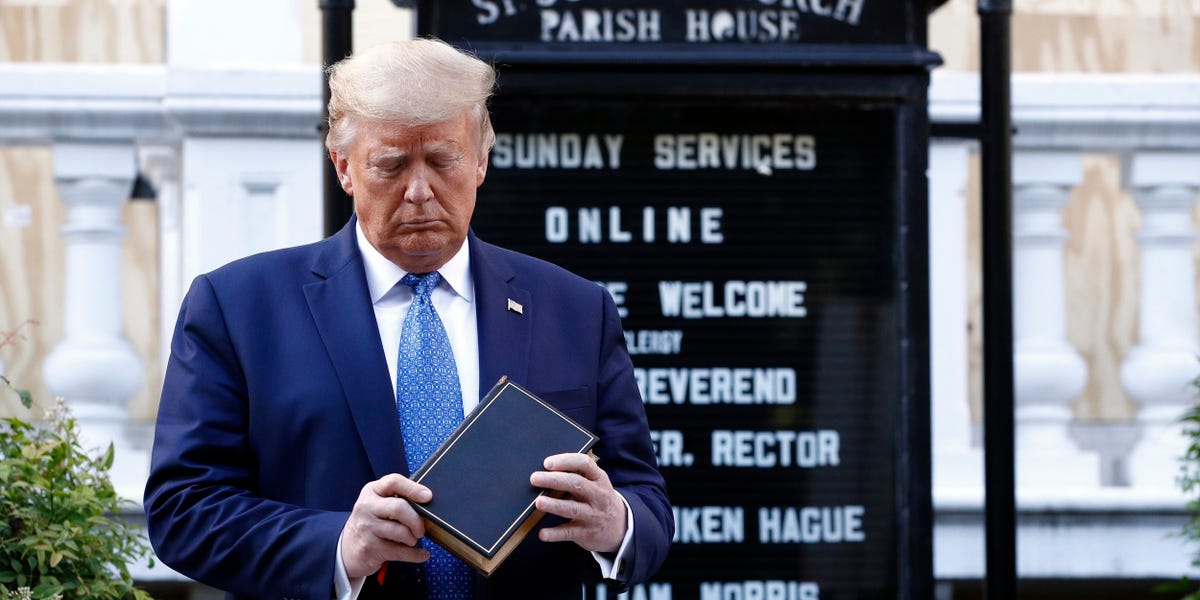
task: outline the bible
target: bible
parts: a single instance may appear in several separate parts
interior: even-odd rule
[[[486,576],[490,575],[533,529],[545,514],[533,507],[536,498],[551,491],[532,487],[528,478],[534,471],[543,470],[543,460],[550,455],[571,452],[588,453],[599,438],[520,385],[503,377],[414,474],[412,479],[432,489],[433,500],[425,504],[411,503],[425,521],[426,535]]]

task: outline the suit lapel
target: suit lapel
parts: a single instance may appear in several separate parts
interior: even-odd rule
[[[532,317],[537,307],[532,304],[529,291],[515,286],[515,273],[499,249],[479,240],[472,232],[470,241],[471,269],[475,287],[479,353],[480,391],[484,395],[504,374],[519,384],[526,384],[532,334]]]
[[[376,478],[391,473],[408,474],[393,392],[389,381],[386,361],[378,342],[378,328],[368,290],[362,260],[356,245],[355,222],[353,218],[349,224],[322,245],[322,250],[313,264],[313,272],[320,280],[303,286],[307,302],[328,355],[333,364]]]

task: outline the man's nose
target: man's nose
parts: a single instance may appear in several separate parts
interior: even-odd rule
[[[429,181],[429,176],[428,167],[422,164],[418,164],[413,167],[410,178],[405,188],[404,200],[408,202],[417,203],[423,203],[428,201],[433,198],[433,194]]]

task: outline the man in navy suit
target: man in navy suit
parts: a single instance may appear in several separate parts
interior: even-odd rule
[[[435,39],[386,44],[341,62],[331,72],[329,152],[345,190],[353,196],[357,216],[333,237],[315,244],[252,256],[196,278],[182,305],[164,384],[145,500],[151,541],[161,560],[182,573],[241,598],[439,598],[442,591],[425,576],[428,553],[421,521],[408,502],[428,502],[432,491],[410,480],[397,404],[397,346],[414,291],[399,281],[407,274],[440,274],[430,300],[443,324],[457,369],[464,412],[503,374],[519,382],[598,435],[597,462],[578,454],[547,456],[543,470],[529,474],[531,485],[568,493],[563,499],[540,497],[536,506],[550,515],[491,578],[474,577],[467,594],[475,598],[579,598],[583,582],[603,579],[618,587],[646,580],[664,561],[674,526],[615,305],[604,289],[548,263],[486,244],[468,229],[494,137],[486,107],[496,79],[492,67]]]

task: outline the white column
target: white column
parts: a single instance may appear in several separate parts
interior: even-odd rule
[[[966,188],[972,143],[934,141],[929,151],[929,223],[931,380],[933,491],[935,505],[942,506],[981,501],[983,485],[981,449],[972,443],[972,421],[969,408],[967,288],[964,281],[967,270],[967,241]]]
[[[1017,482],[1019,494],[1031,495],[1099,487],[1100,475],[1099,455],[1080,450],[1068,435],[1073,416],[1070,404],[1086,385],[1087,366],[1066,338],[1063,251],[1067,235],[1062,226],[1062,213],[1071,191],[1082,179],[1082,156],[1077,152],[1029,151],[1014,151],[1013,176],[1013,244],[1016,455]]]
[[[1191,218],[1200,188],[1200,153],[1138,152],[1127,163],[1125,177],[1142,215],[1142,226],[1138,239],[1141,249],[1141,268],[1139,322],[1139,340],[1121,367],[1121,382],[1139,406],[1138,419],[1142,435],[1130,458],[1131,481],[1135,487],[1167,493],[1176,493],[1175,479],[1179,461],[1187,447],[1177,420],[1194,401],[1195,391],[1190,382],[1200,373],[1198,358],[1194,255],[1196,232]]]
[[[65,338],[50,352],[43,366],[43,375],[50,392],[66,400],[78,419],[85,444],[96,447],[125,446],[123,427],[127,418],[126,402],[138,389],[142,381],[142,361],[124,338],[121,293],[121,243],[127,231],[120,219],[121,206],[128,200],[135,175],[135,153],[132,143],[58,143],[54,149],[54,174],[60,196],[67,207],[66,223],[61,230],[66,247]]]
[[[303,41],[301,19],[302,3],[294,0],[168,0],[166,7],[167,43],[167,63],[173,67],[182,67],[278,64],[298,64],[303,62]],[[227,43],[214,43],[214,36],[218,36]]]
[[[140,147],[139,156],[142,172],[155,188],[158,211],[158,239],[159,309],[160,364],[166,365],[170,352],[170,345],[183,295],[189,283],[183,275],[182,231],[180,183],[180,153],[175,147],[162,145]]]
[[[164,102],[166,115],[182,135],[177,209],[162,231],[178,249],[177,263],[183,292],[194,277],[247,254],[319,240],[323,234],[321,176],[325,158],[319,133],[321,106],[321,75],[319,66],[304,64],[303,47],[302,4],[293,0],[167,0],[167,92]],[[179,299],[170,297],[175,281],[163,281],[163,312],[171,311],[172,328]],[[236,44],[212,44],[213,33],[240,42]]]
[[[259,252],[316,241],[322,237],[321,170],[324,164],[317,139],[240,139],[188,137],[183,142],[183,194],[181,198],[182,276],[186,281],[233,260]]]

